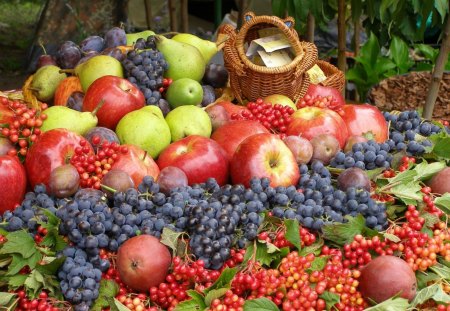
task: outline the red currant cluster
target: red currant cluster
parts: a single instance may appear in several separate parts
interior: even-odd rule
[[[326,96],[322,96],[318,95],[313,97],[309,95],[305,95],[301,100],[299,100],[296,106],[299,109],[306,107],[311,107],[326,108],[334,111],[341,115],[345,114],[344,113],[343,108],[342,110],[343,104],[338,102],[334,97],[330,95]]]
[[[168,78],[164,78],[163,81],[162,85],[159,89],[158,91],[162,94],[163,93],[164,93],[173,81],[172,79]]]
[[[258,240],[266,241],[273,244],[278,248],[289,247],[293,247],[292,243],[289,242],[285,237],[285,228],[281,226],[276,232],[272,233],[265,231],[261,232],[258,236]],[[317,240],[314,234],[310,232],[307,228],[301,227],[299,231],[300,238],[302,247],[311,245]]]
[[[393,255],[395,250],[399,250],[399,246],[395,244],[393,244],[397,246],[390,245],[385,241],[381,241],[380,236],[375,236],[371,238],[366,238],[359,234],[354,237],[353,241],[349,244],[344,245],[343,249],[345,258],[343,261],[343,266],[347,268],[356,267],[361,267],[365,265],[372,260],[372,256],[371,251],[374,251],[378,254],[389,255]],[[404,250],[402,247],[400,251]],[[391,246],[392,248],[387,247]]]
[[[31,108],[24,102],[20,100],[13,100],[6,97],[0,97],[0,137],[8,138],[9,140],[16,148],[9,150],[8,154],[13,155],[19,154],[21,156],[26,156],[28,149],[41,133],[40,129],[39,129],[46,117],[41,111],[47,108],[47,104],[41,103],[39,109]]]
[[[283,135],[287,130],[287,128],[291,121],[291,116],[294,112],[294,109],[291,107],[278,104],[273,105],[270,103],[264,103],[262,99],[257,99],[256,102],[248,102],[246,106],[248,109],[241,112],[232,114],[231,117],[232,120],[255,120],[261,123],[265,127],[269,130],[274,133]]]
[[[244,307],[245,299],[242,297],[240,297],[231,290],[228,290],[225,294],[221,299],[215,299],[212,301],[208,311],[242,311],[244,310],[243,305]]]
[[[0,245],[6,242],[7,240],[6,236],[5,236],[1,234],[0,235]]]
[[[122,304],[126,306],[129,310],[134,311],[157,311],[158,309],[157,307],[153,307],[149,306],[149,300],[147,295],[143,294],[123,294],[116,297]]]
[[[402,172],[408,169],[410,165],[416,163],[416,159],[413,157],[403,156],[401,159],[401,163],[399,169],[400,172]]]
[[[39,294],[38,298],[32,299],[28,299],[24,290],[21,289],[16,292],[19,299],[18,305],[15,310],[20,311],[54,311],[69,310],[71,309],[70,305],[66,302],[60,302],[48,297],[48,295],[44,290]]]
[[[48,231],[47,229],[42,226],[39,226],[37,230],[37,234],[35,234],[34,239],[37,244],[40,244],[43,240],[46,235],[47,235]]]
[[[421,192],[423,193],[423,202],[425,203],[427,212],[435,215],[439,217],[443,215],[443,211],[441,209],[437,208],[435,204],[434,203],[434,197],[432,193],[431,194],[432,189],[429,186],[425,186],[421,188]]]
[[[150,288],[150,301],[164,309],[173,310],[178,303],[187,299],[188,299],[187,290],[194,289],[201,292],[206,288],[212,285],[215,280],[220,276],[220,272],[216,270],[209,270],[204,268],[204,262],[201,260],[190,262],[185,262],[179,257],[174,257],[172,260],[172,272],[166,276],[166,282],[161,283],[157,286]]]
[[[231,249],[230,253],[230,257],[224,264],[220,270],[221,273],[225,268],[232,268],[243,262],[245,253],[246,252],[245,249],[238,249],[240,250],[235,249]]]
[[[100,137],[96,136],[91,140],[93,145],[97,146],[94,154],[91,146],[87,140],[80,140],[80,146],[75,148],[75,153],[70,160],[70,163],[75,166],[80,176],[80,186],[83,188],[89,188],[100,189],[102,177],[110,170],[114,162],[117,161],[121,154],[126,154],[129,149],[125,146],[121,146],[115,142],[111,143],[107,141],[102,142]]]

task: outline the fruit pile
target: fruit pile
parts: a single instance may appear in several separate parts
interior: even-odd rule
[[[102,36],[90,36],[78,44],[68,41],[61,45],[56,55],[41,55],[37,69],[20,92],[0,92],[0,305],[10,310],[133,310],[140,311],[175,310],[245,311],[260,310],[450,310],[450,234],[447,221],[450,210],[450,130],[445,124],[420,118],[419,111],[383,112],[368,104],[348,104],[337,89],[312,84],[304,97],[295,102],[283,94],[275,94],[250,102],[235,104],[224,66],[209,62],[218,49],[216,43],[188,34],[177,34],[170,38],[148,31],[129,35],[116,26]]]

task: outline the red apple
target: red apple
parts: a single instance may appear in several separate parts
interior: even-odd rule
[[[242,111],[247,110],[249,110],[245,107],[240,105],[234,104],[228,101],[222,101],[214,104],[212,105],[216,106],[215,105],[224,107],[228,114],[229,118],[231,118],[233,114],[241,114]]]
[[[171,256],[169,251],[166,246],[159,241],[156,237],[143,234],[129,239],[120,246],[118,250],[116,263],[120,278],[124,283],[133,289],[142,292],[148,292],[151,287],[156,286],[163,282],[167,275],[171,262]]]
[[[313,155],[314,150],[312,145],[310,141],[305,138],[297,136],[288,136],[282,140],[286,144],[293,154],[296,160],[297,164],[302,165],[300,164],[305,164],[309,163]]]
[[[335,101],[337,102],[337,106],[341,106],[345,105],[345,99],[342,94],[338,89],[331,87],[324,86],[319,84],[315,84],[311,83],[309,86],[305,96],[309,96],[313,98],[317,96],[325,97],[330,96],[332,96]]]
[[[145,106],[145,99],[143,93],[133,84],[127,80],[119,77],[107,75],[109,76],[104,76],[94,81],[87,90],[84,98],[82,110],[85,111],[92,111],[97,107],[100,102],[104,102],[103,106],[97,111],[98,122],[98,126],[102,126],[114,130],[117,124],[123,116],[130,112],[141,108]]]
[[[270,180],[271,187],[296,185],[300,177],[299,169],[294,156],[290,150],[283,141],[274,134],[266,133],[262,133],[253,135],[245,139],[238,147],[230,163],[230,173],[233,184],[242,184],[248,187],[251,178],[256,177],[261,178],[267,176]]]
[[[228,159],[231,160],[233,156],[235,151],[240,143],[250,136],[261,133],[270,133],[262,124],[257,121],[249,120],[235,120],[237,121],[232,121],[226,124],[214,131],[211,137],[214,140],[224,149],[228,156]]]
[[[388,125],[382,113],[377,107],[367,104],[350,104],[342,106],[344,113],[342,117],[347,126],[349,136],[350,135],[356,135],[361,136],[367,133],[374,136],[374,140],[380,143],[386,141],[388,138]]]
[[[125,154],[120,154],[119,159],[111,165],[111,169],[118,169],[123,171],[129,174],[132,179],[136,188],[137,188],[145,176],[152,176],[156,180],[159,174],[160,170],[158,166],[152,158],[144,150],[139,147],[135,145],[127,144],[129,145],[122,145],[128,147],[128,152]]]
[[[215,178],[219,185],[224,185],[228,180],[228,168],[229,162],[226,153],[218,143],[212,139],[197,135],[191,135],[169,145],[159,156],[157,162],[161,170],[168,166],[174,166],[179,168],[185,172],[188,178],[189,185],[205,182],[210,177]]]
[[[74,153],[75,148],[80,146],[79,142],[85,139],[81,136],[68,130],[58,128],[43,133],[40,137],[30,148],[26,156],[25,165],[29,181],[32,188],[36,185],[42,183],[49,189],[50,173],[57,167],[67,164]]]
[[[309,140],[320,134],[330,134],[336,137],[342,149],[344,147],[348,136],[348,132],[345,123],[338,113],[332,110],[323,108],[313,107],[306,107],[298,110],[291,115],[292,121],[288,126],[286,135],[299,135]]]
[[[0,155],[0,214],[3,214],[7,210],[13,210],[17,204],[21,203],[24,197],[26,190],[27,183],[26,172],[24,166],[20,162],[17,157],[8,155]]]
[[[214,131],[220,127],[230,122],[231,121],[230,117],[228,113],[224,107],[219,105],[210,105],[205,108],[205,110],[208,114],[211,120],[212,128],[213,132]]]
[[[450,167],[447,167],[435,174],[428,183],[428,185],[432,190],[432,192],[438,194],[442,195],[446,193],[450,193]]]

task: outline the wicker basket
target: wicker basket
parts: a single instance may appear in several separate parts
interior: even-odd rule
[[[230,82],[230,86],[237,100],[242,103],[244,99],[254,101],[258,98],[262,98],[272,94],[282,94],[287,96],[295,102],[305,94],[309,86],[310,82],[309,77],[306,71],[312,67],[317,61],[317,49],[315,45],[311,43],[299,41],[297,33],[293,28],[294,24],[294,20],[289,17],[284,20],[274,16],[255,16],[253,12],[249,12],[244,15],[244,22],[238,33],[232,26],[226,24],[220,28],[220,32],[225,34],[229,37],[224,46],[223,50],[225,66],[229,72]],[[246,55],[244,49],[245,43],[250,44],[251,41],[258,38],[258,30],[273,27],[279,28],[289,41],[296,55],[292,62],[286,65],[272,68],[257,65],[250,61]]]
[[[326,77],[326,79],[320,83],[321,85],[335,88],[341,91],[344,89],[345,85],[345,76],[343,72],[333,65],[327,62],[322,60],[317,60],[317,64],[324,73]]]

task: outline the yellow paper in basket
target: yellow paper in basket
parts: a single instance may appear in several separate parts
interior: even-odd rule
[[[317,84],[325,80],[326,78],[326,76],[320,67],[317,64],[315,65],[306,72],[308,73],[311,83],[316,84]]]

